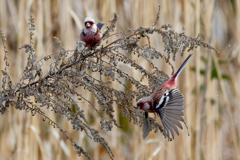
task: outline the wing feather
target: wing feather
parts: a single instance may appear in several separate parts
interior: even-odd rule
[[[174,114],[164,111],[164,114],[167,116],[179,121],[184,122],[184,120],[182,116],[183,115]],[[183,114],[182,111],[181,114]]]
[[[180,93],[178,89],[171,89],[173,90],[168,90],[164,93],[163,97],[159,100],[159,103],[165,103],[163,104],[157,104],[157,107],[156,107],[158,115],[160,116],[162,123],[164,127],[164,132],[168,138],[169,139],[174,139],[174,130],[179,136],[178,127],[181,129],[183,128],[180,122],[184,122],[183,115],[183,106],[184,102],[183,100],[184,98],[182,93]]]
[[[177,120],[176,120],[173,118],[169,116],[168,115],[168,119],[166,119],[172,123],[172,124],[178,126],[181,130],[182,128],[182,127],[181,123]]]
[[[183,112],[179,110],[165,110],[165,113],[173,114],[181,116],[183,116]]]
[[[173,123],[170,119],[166,119],[164,120],[168,125],[169,126],[174,129],[175,132],[179,135],[178,129],[177,128],[174,122]],[[181,125],[181,124],[180,123],[180,125]]]
[[[168,122],[164,119],[162,122],[164,127],[164,130],[168,131],[167,132],[166,136],[167,136],[169,140],[174,139],[174,132],[172,128]],[[172,139],[171,137],[172,134]],[[171,132],[171,136],[170,134]]]

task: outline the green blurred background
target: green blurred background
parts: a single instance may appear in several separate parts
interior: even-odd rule
[[[151,26],[155,21],[159,3],[161,6],[161,13],[158,27],[169,22],[175,31],[181,32],[183,26],[187,35],[196,37],[199,33],[202,39],[218,49],[219,53],[200,47],[193,51],[193,58],[180,77],[179,89],[185,96],[185,119],[191,135],[188,137],[186,127],[172,142],[168,142],[161,133],[150,133],[146,140],[142,140],[141,128],[130,123],[118,113],[116,108],[115,115],[124,128],[120,129],[115,126],[111,132],[106,132],[100,129],[100,118],[92,112],[90,107],[83,103],[83,107],[89,121],[89,125],[99,130],[101,135],[106,139],[114,154],[116,160],[215,160],[240,160],[240,92],[239,88],[240,72],[240,57],[239,53],[240,39],[240,0],[155,0],[150,1],[144,0],[34,0],[0,0],[0,27],[4,30],[7,40],[6,45],[9,52],[9,71],[15,83],[20,79],[25,66],[27,56],[24,51],[18,49],[22,44],[29,43],[28,25],[27,21],[31,12],[36,21],[36,29],[35,34],[36,60],[59,50],[52,37],[55,36],[59,38],[66,49],[74,49],[79,38],[79,34],[83,27],[83,21],[86,16],[90,16],[97,20],[108,24],[114,13],[118,13],[117,32],[129,29],[135,29],[141,26]],[[33,117],[28,113],[10,108],[8,113],[0,116],[0,160],[21,160],[25,159],[42,160],[87,159],[84,157],[78,157],[71,145],[56,129],[52,128],[38,116]],[[104,160],[109,158],[106,152],[100,145],[85,137],[84,133],[73,131],[70,124],[62,117],[53,113],[48,113],[49,117],[54,120],[72,136],[91,156],[95,160],[99,159]],[[154,34],[151,38],[151,45],[163,53],[161,35]],[[153,60],[157,67],[169,75],[171,74],[171,67],[159,60]],[[178,54],[173,66],[178,67],[189,53],[185,53],[183,58]],[[0,50],[0,63],[1,69],[5,68],[3,58],[4,54],[2,44]],[[85,96],[99,109],[96,100],[90,94]],[[147,62],[139,62],[146,68],[150,70]],[[114,39],[119,37],[112,37],[109,41]],[[134,70],[130,72],[134,77]],[[126,70],[126,65],[121,67]],[[84,90],[78,91],[84,94]]]

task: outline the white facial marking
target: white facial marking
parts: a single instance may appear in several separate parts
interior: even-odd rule
[[[149,103],[145,102],[147,103],[144,103],[143,110],[149,110],[150,108],[150,107]]]
[[[86,26],[89,27],[91,26],[90,23],[86,23]]]
[[[95,23],[94,19],[91,17],[87,17],[84,19],[84,23],[88,21],[93,21],[91,22]]]
[[[92,27],[88,28],[85,27],[84,29],[84,33],[88,35],[92,35],[96,33],[97,32],[97,28],[96,24],[93,24]],[[86,23],[86,25],[87,25],[87,24]]]

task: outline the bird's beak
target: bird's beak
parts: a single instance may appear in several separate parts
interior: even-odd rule
[[[86,27],[90,27],[91,26],[90,23],[86,23]]]

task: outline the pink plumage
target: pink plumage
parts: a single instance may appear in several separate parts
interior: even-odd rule
[[[150,132],[151,128],[148,116],[148,112],[153,113],[157,113],[160,117],[161,120],[164,127],[164,131],[163,132],[166,138],[167,136],[169,140],[175,139],[174,138],[174,130],[179,136],[178,128],[182,129],[182,126],[180,122],[184,122],[183,115],[183,103],[184,105],[183,98],[183,94],[178,91],[180,90],[176,89],[177,85],[177,78],[188,62],[192,54],[185,59],[185,60],[176,73],[167,81],[155,90],[150,96],[141,98],[137,102],[137,108],[141,108],[140,109],[145,111],[145,117],[143,123],[144,124],[143,129],[143,138],[147,137],[148,133]]]
[[[80,40],[85,42],[85,47],[90,47],[96,44],[99,45],[101,43],[101,39],[102,35],[100,31],[100,30],[103,25],[102,23],[98,23],[96,26],[94,19],[90,17],[86,17],[84,21],[84,28],[80,34]]]

